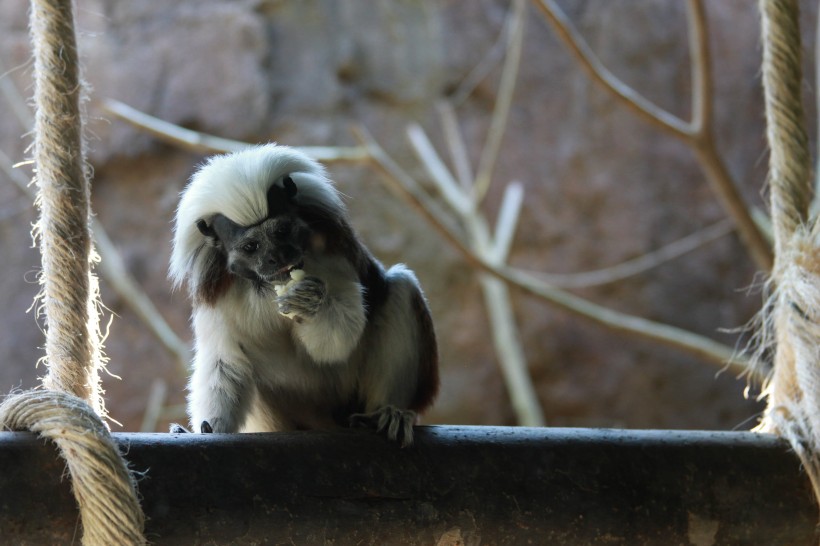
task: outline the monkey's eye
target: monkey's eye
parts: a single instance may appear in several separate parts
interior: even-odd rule
[[[240,247],[242,251],[246,252],[247,253],[252,253],[259,249],[259,243],[255,241],[251,241],[246,243],[245,243]]]

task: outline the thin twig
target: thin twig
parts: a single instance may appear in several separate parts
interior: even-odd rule
[[[375,144],[375,141],[367,130],[362,126],[357,125],[350,128],[353,134],[362,144],[367,153],[367,163],[376,168],[384,174],[388,183],[387,188],[391,193],[411,206],[418,213],[427,219],[431,226],[447,226],[447,234],[455,234],[457,230],[449,216],[442,211],[440,206],[425,193],[415,179],[405,171],[379,146],[368,147],[365,143]],[[457,236],[453,235],[455,242],[460,240]]]
[[[481,264],[494,274],[533,295],[538,296],[580,316],[587,318],[617,333],[622,333],[657,342],[689,353],[738,373],[753,373],[745,356],[736,354],[733,348],[698,334],[676,327],[627,314],[604,307],[550,286],[527,273],[510,267],[495,268],[486,264]]]
[[[223,138],[184,128],[144,113],[126,104],[109,98],[104,103],[106,110],[121,119],[145,131],[163,141],[198,153],[233,152],[248,148],[254,144]],[[360,162],[365,159],[363,150],[355,147],[333,147],[309,146],[295,148],[323,163],[344,162]]]
[[[741,195],[737,185],[725,164],[714,139],[713,92],[713,81],[711,69],[711,55],[706,14],[702,0],[688,0],[687,5],[689,47],[692,77],[692,108],[691,135],[686,141],[695,154],[702,168],[706,173],[708,182],[724,208],[737,225],[739,235],[757,265],[765,271],[770,271],[774,261],[773,246],[754,217],[753,212]]]
[[[100,273],[111,286],[114,291],[123,299],[160,342],[176,359],[178,368],[183,377],[187,376],[191,355],[189,345],[185,342],[174,332],[153,303],[126,268],[119,252],[99,222],[94,219],[92,229],[98,252],[101,258],[98,268]]]
[[[498,263],[503,263],[507,260],[514,236],[517,228],[524,197],[524,192],[523,183],[516,181],[512,181],[506,186],[501,206],[499,210],[494,233],[494,243],[491,255],[492,260]]]
[[[565,310],[604,326],[617,333],[623,333],[638,338],[657,342],[678,349],[739,373],[756,374],[749,366],[745,355],[737,355],[731,347],[694,333],[679,328],[609,309],[551,286],[529,273],[506,266],[493,265],[475,255],[447,226],[440,223],[411,192],[405,189],[401,181],[410,178],[381,148],[364,128],[356,127],[353,134],[368,151],[375,167],[386,176],[386,180],[395,193],[399,195],[425,218],[464,258],[470,265],[505,281],[532,295],[545,300]]]
[[[119,253],[101,223],[94,217],[91,221],[92,233],[97,245],[97,251],[101,259],[98,267],[101,275],[112,288],[137,315],[155,337],[176,360],[178,370],[186,377],[191,356],[189,346],[173,330],[144,291],[126,269]],[[34,119],[24,100],[13,84],[8,92],[4,89],[3,94],[6,101],[18,115],[18,122],[27,130],[33,127]],[[12,160],[0,150],[0,167],[18,188],[33,201],[36,197],[35,190],[21,171],[14,169]]]
[[[688,136],[691,132],[691,126],[684,121],[654,104],[614,75],[598,58],[588,44],[572,24],[567,16],[553,0],[534,0],[535,4],[552,25],[554,30],[594,81],[598,83],[621,100],[626,105],[646,120],[663,130],[673,133],[682,138]]]
[[[702,0],[687,0],[687,14],[692,86],[692,120],[690,126],[693,134],[697,134],[710,130],[713,124],[711,57],[706,17]]]
[[[122,102],[108,98],[103,104],[106,110],[117,117],[164,141],[180,146],[192,151],[202,153],[225,152],[234,152],[246,149],[251,146],[249,143],[208,135],[181,127],[144,113]]]
[[[509,35],[513,21],[508,18],[497,38],[489,50],[474,68],[464,78],[450,97],[450,101],[455,105],[461,105],[473,92],[480,82],[484,80],[498,62],[502,58],[509,41]]]
[[[711,108],[711,90],[710,59],[705,14],[700,0],[690,0],[688,7],[689,27],[691,35],[689,41],[693,71],[699,71],[693,77],[693,103],[695,122],[688,123],[659,107],[617,78],[603,64],[553,0],[533,0],[558,35],[593,80],[641,117],[662,130],[680,139],[691,148],[705,173],[710,186],[723,207],[736,223],[740,237],[757,265],[765,271],[770,271],[773,263],[773,251],[751,214],[714,143]]]
[[[458,184],[449,170],[441,160],[421,127],[414,123],[407,126],[406,133],[411,144],[418,155],[427,158],[425,165],[431,175],[431,179],[436,182],[445,201],[459,216],[469,214],[472,204],[468,196]]]
[[[461,133],[453,105],[448,101],[439,101],[436,105],[437,110],[441,120],[443,131],[452,163],[454,168],[456,178],[462,188],[466,190],[471,187],[474,179],[473,176],[466,145]]]
[[[715,146],[711,133],[700,138],[698,144],[692,147],[697,159],[705,173],[708,182],[723,208],[733,220],[737,228],[738,235],[757,266],[764,271],[770,271],[774,260],[773,248],[759,224],[755,221],[751,211],[744,201],[727,167]]]
[[[729,219],[725,219],[653,251],[615,265],[597,270],[565,274],[557,274],[531,273],[549,285],[562,288],[583,288],[614,283],[647,271],[685,255],[732,232],[734,223]]]
[[[518,424],[522,426],[544,426],[546,422],[527,364],[513,310],[508,285],[500,279],[482,272],[479,279],[492,335],[492,340],[503,377]]]
[[[189,346],[177,336],[150,299],[145,294],[136,281],[127,271],[118,252],[108,236],[106,231],[97,219],[92,218],[92,231],[101,260],[98,266],[100,274],[112,288],[137,315],[159,342],[174,356],[181,374],[186,375],[190,358]],[[19,189],[33,201],[36,197],[34,189],[23,174],[18,170],[13,168],[11,159],[0,150],[0,168]]]
[[[520,184],[508,187],[500,216],[499,232],[494,237],[490,234],[487,222],[480,208],[474,207],[469,188],[459,188],[452,174],[442,161],[423,129],[417,125],[410,125],[407,132],[409,139],[421,163],[446,199],[454,214],[459,217],[470,239],[473,252],[493,263],[504,262],[516,226],[524,190]],[[481,272],[479,279],[491,328],[492,337],[500,369],[519,424],[525,426],[541,426],[545,424],[544,415],[531,378],[515,320],[508,286],[503,281]]]
[[[495,103],[485,144],[481,154],[473,188],[473,199],[476,204],[480,204],[486,196],[490,186],[495,165],[506,128],[519,69],[525,28],[526,0],[515,0],[510,17],[514,20],[510,36],[510,41],[502,72],[498,93]]]

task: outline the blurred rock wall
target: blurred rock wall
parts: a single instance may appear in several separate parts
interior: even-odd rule
[[[222,136],[254,142],[274,141],[292,145],[353,145],[350,126],[364,123],[401,165],[430,187],[406,140],[405,127],[419,121],[447,157],[435,102],[458,94],[467,75],[484,61],[502,31],[510,3],[496,0],[459,1],[283,2],[272,0],[182,0],[175,2],[78,0],[83,63],[90,87],[89,120],[94,206],[132,273],[178,333],[189,340],[189,305],[182,293],[173,293],[166,278],[172,218],[179,194],[201,156],[159,142],[103,111],[102,99],[114,98],[167,121]],[[593,270],[642,255],[724,218],[690,150],[639,119],[588,80],[534,8],[529,5],[521,67],[509,123],[486,208],[493,219],[506,182],[519,179],[526,187],[525,206],[510,261],[525,268],[556,273]],[[744,381],[690,355],[613,333],[514,291],[516,319],[538,394],[550,425],[685,428],[748,428],[762,407],[743,398]],[[428,423],[514,424],[515,420],[497,367],[476,275],[422,219],[386,191],[378,174],[364,165],[334,165],[330,172],[348,199],[354,223],[373,252],[387,263],[404,261],[418,273],[430,299],[440,338],[443,386]],[[760,305],[760,277],[735,235],[728,235],[684,257],[621,282],[575,292],[618,310],[683,327],[733,345],[739,337],[724,331],[744,325]],[[611,70],[660,106],[685,119],[690,113],[690,80],[684,3],[672,0],[564,0],[561,5]],[[722,155],[748,202],[760,207],[765,170],[756,4],[740,0],[707,2],[715,79],[716,136]],[[29,308],[37,287],[38,256],[28,233],[35,216],[28,199],[3,176],[0,185],[0,302],[2,306],[0,390],[32,386],[44,370],[35,367],[43,336]],[[111,377],[104,377],[110,413],[130,431],[139,428],[150,388],[160,379],[168,385],[168,410],[160,422],[183,419],[184,376],[123,301],[103,282],[103,299],[113,317],[107,344]],[[31,69],[25,2],[0,3],[0,55],[9,79],[29,97]],[[498,88],[500,65],[497,61],[468,97],[455,106],[474,166],[478,162]],[[0,101],[0,149],[16,162],[25,159],[29,138],[5,101]],[[807,52],[814,42],[807,32]]]

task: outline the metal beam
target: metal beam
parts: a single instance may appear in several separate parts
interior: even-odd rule
[[[480,544],[563,544],[652,545],[817,544],[817,510],[808,479],[786,443],[772,436],[747,433],[446,426],[417,428],[415,446],[403,450],[368,432],[352,431],[227,435],[114,434],[134,470],[144,473],[138,485],[147,519],[146,535],[153,544],[373,544],[474,545]],[[80,536],[77,511],[63,467],[53,448],[28,433],[0,432],[0,538],[7,544],[67,543]]]

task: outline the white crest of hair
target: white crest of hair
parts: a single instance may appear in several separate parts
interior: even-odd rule
[[[206,258],[207,249],[200,251],[206,240],[195,224],[203,218],[207,223],[215,215],[220,213],[236,223],[246,226],[262,222],[268,216],[267,193],[272,184],[283,185],[283,178],[288,174],[297,185],[297,199],[300,204],[324,209],[333,217],[346,217],[346,210],[338,192],[326,176],[323,166],[308,156],[292,148],[271,143],[223,155],[213,156],[195,172],[183,193],[177,212],[174,230],[174,241],[169,273],[175,287],[179,287],[188,276],[190,282],[196,282],[201,264]]]

